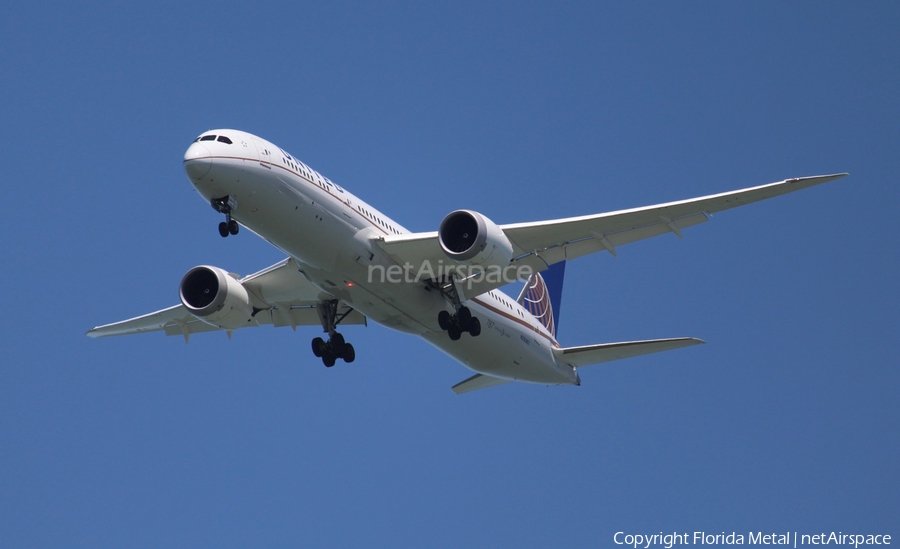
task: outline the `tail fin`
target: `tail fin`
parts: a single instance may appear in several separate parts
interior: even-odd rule
[[[555,338],[557,333],[566,261],[562,261],[552,265],[546,270],[540,273],[535,273],[530,276],[516,301],[540,321]]]

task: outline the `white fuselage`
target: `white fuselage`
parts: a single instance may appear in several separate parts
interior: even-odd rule
[[[510,297],[497,290],[470,299],[465,304],[481,322],[482,332],[477,338],[464,334],[461,340],[452,341],[438,325],[438,312],[452,309],[452,305],[442,293],[424,282],[382,276],[386,269],[397,263],[373,241],[381,236],[408,233],[406,229],[270,142],[247,133],[234,130],[220,130],[207,133],[228,135],[232,144],[215,141],[195,141],[184,155],[185,170],[196,189],[207,201],[228,195],[234,199],[233,218],[294,259],[305,276],[323,292],[323,298],[334,296],[378,323],[397,330],[418,335],[476,372],[507,379],[546,384],[578,384],[577,372],[569,366],[556,363],[550,349],[560,346],[543,325]]]

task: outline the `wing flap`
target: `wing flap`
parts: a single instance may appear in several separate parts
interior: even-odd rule
[[[691,346],[706,343],[702,340],[694,338],[671,338],[652,340],[612,343],[556,349],[551,350],[557,361],[578,367],[596,364]]]
[[[256,317],[259,324],[271,324],[275,327],[321,325],[316,305],[281,303],[269,310],[261,312]],[[338,316],[346,314],[341,320],[340,325],[367,325],[366,317],[358,311],[342,304],[338,311]]]
[[[191,319],[183,322],[173,322],[166,324],[163,328],[167,336],[184,336],[187,340],[191,334],[204,332],[219,331],[220,329],[214,326],[210,325],[191,316]],[[113,335],[121,335],[119,334],[110,334]],[[125,332],[128,333],[135,333],[133,332]]]

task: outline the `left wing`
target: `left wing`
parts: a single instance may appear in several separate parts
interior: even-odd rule
[[[609,213],[540,222],[505,225],[500,227],[514,245],[514,250],[520,254],[517,261],[526,262],[539,271],[554,263],[605,250],[615,255],[617,246],[668,233],[673,233],[680,237],[682,229],[707,221],[711,214],[747,204],[778,196],[835,180],[848,175],[844,173],[830,175],[788,179],[780,182],[692,199]]]
[[[321,326],[317,306],[323,298],[330,298],[299,273],[292,259],[288,258],[261,271],[240,279],[240,283],[246,288],[258,311],[247,326],[271,325],[275,327],[288,326],[292,327],[312,325]],[[182,335],[187,341],[192,333],[217,331],[221,329],[201,321],[183,306],[179,304],[165,309],[130,319],[93,328],[86,333],[91,338],[157,331],[165,331],[166,335]],[[342,303],[338,311],[338,316],[346,313],[340,324],[366,324],[365,316]]]
[[[765,185],[697,198],[614,212],[546,221],[501,225],[500,228],[513,245],[514,253],[513,265],[527,265],[539,272],[558,262],[601,251],[607,251],[615,256],[617,246],[672,232],[680,237],[682,229],[707,221],[710,214],[789,193],[838,179],[849,174],[842,173],[830,175],[789,179]],[[378,241],[379,245],[399,263],[418,266],[424,261],[438,262],[447,260],[439,244],[437,232],[385,236]],[[479,294],[503,285],[504,281],[490,286],[481,283],[478,288]]]

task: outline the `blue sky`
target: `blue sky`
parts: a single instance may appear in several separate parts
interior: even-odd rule
[[[225,2],[161,3],[15,4],[0,19],[0,125],[4,132],[0,253],[4,267],[0,395],[0,541],[8,547],[224,547],[269,546],[595,547],[611,545],[614,532],[772,531],[885,533],[900,537],[900,394],[898,308],[900,89],[900,11],[894,3],[383,3],[250,4]],[[190,344],[158,334],[98,340],[83,337],[88,328],[173,305],[182,273],[201,263],[247,274],[282,259],[280,252],[249,234],[221,240],[217,215],[192,189],[181,168],[181,155],[195,135],[217,126],[238,128],[267,137],[412,230],[431,231],[453,208],[474,208],[503,223],[587,214],[698,196],[805,175],[851,172],[838,182],[721,214],[678,237],[666,236],[574,261],[567,269],[559,336],[564,345],[674,336],[700,336],[708,345],[582,369],[583,387],[504,386],[457,397],[448,389],[470,372],[422,342],[376,325],[343,330],[357,350],[357,362],[326,370],[308,351],[315,330],[264,329],[194,336]]]

